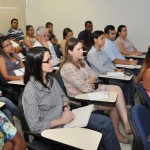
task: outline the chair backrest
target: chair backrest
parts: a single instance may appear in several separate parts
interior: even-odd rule
[[[28,126],[27,122],[25,118],[22,104],[22,99],[23,91],[19,97],[18,104],[19,109],[21,113],[21,118],[20,119],[22,128],[24,132],[25,134],[25,132],[29,132],[30,130]],[[28,137],[24,137],[26,138]],[[27,140],[29,139],[25,139]]]
[[[147,139],[150,133],[150,110],[145,107],[146,106],[140,105],[136,105],[130,109],[128,114],[129,120],[133,133],[134,138],[133,145],[132,149],[137,150],[135,149],[140,150],[149,150],[150,148],[150,142],[148,142],[148,139]]]
[[[150,99],[147,93],[146,92],[146,91],[142,85],[141,81],[140,83],[137,84],[138,93],[142,104],[149,108],[150,110]]]
[[[60,73],[60,71],[56,71],[55,76],[55,78],[59,84],[65,94],[67,95],[67,91],[61,76]]]

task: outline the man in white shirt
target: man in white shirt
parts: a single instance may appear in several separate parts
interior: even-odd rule
[[[57,57],[56,53],[51,42],[50,43],[49,38],[48,31],[45,27],[41,26],[37,28],[36,32],[37,40],[34,44],[33,47],[36,47],[41,46],[45,47],[49,49],[52,56],[53,64],[55,66],[59,64],[60,62],[60,61]]]

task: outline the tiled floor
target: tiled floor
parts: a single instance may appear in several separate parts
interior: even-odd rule
[[[124,144],[120,143],[121,147],[121,150],[131,150],[132,146],[133,135],[131,134],[132,135],[127,135],[128,139],[129,137],[130,143],[131,144]],[[15,118],[15,123],[17,128],[22,135],[22,130],[20,125],[20,121],[19,120]],[[121,124],[120,125],[120,129],[121,131],[125,136],[124,131],[124,130]]]

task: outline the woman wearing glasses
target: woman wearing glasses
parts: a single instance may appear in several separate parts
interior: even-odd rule
[[[22,75],[18,76],[17,77],[14,71],[14,70],[22,68],[24,68],[24,64],[23,63],[19,57],[15,52],[14,54],[14,50],[11,42],[8,37],[4,36],[3,36],[1,37],[0,38],[0,65],[1,63],[0,68],[0,72],[4,79],[5,80],[7,81],[12,80],[18,80],[23,79],[23,76]]]
[[[25,116],[28,124],[31,131],[35,133],[41,133],[43,130],[51,128],[62,128],[66,124],[70,122],[74,119],[74,115],[69,109],[69,100],[63,92],[56,80],[51,76],[53,69],[53,63],[51,59],[50,53],[48,49],[44,47],[36,47],[29,51],[27,58],[25,69],[25,74],[24,78],[25,86],[24,92],[22,98],[22,103]],[[100,146],[104,148],[102,149],[109,150],[120,150],[120,146],[114,132],[111,122],[109,118],[103,115],[93,113],[90,118],[87,128],[101,132],[103,134]]]

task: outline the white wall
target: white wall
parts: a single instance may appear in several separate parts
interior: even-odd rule
[[[150,26],[150,21],[149,17],[150,11],[150,0],[128,0],[124,1],[120,0],[41,0],[27,0],[26,23],[32,25],[36,28],[41,25],[45,25],[48,20],[54,24],[54,31],[58,38],[60,43],[62,39],[62,32],[65,27],[68,27],[72,29],[76,38],[80,31],[84,29],[84,22],[88,20],[92,21],[94,26],[94,30],[103,30],[106,25],[111,24],[117,28],[120,24],[125,24],[128,28],[128,37],[137,48],[142,51],[146,51],[150,42],[150,34],[149,30]]]
[[[0,0],[0,33],[7,34],[7,32],[10,28],[11,26],[11,22],[10,24],[11,19],[16,18],[17,18],[19,22],[19,26],[24,32],[25,34],[25,26],[26,22],[25,5],[25,0]]]

